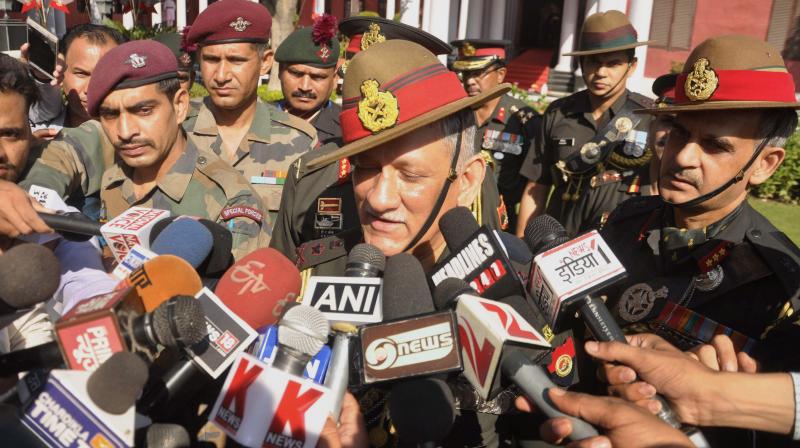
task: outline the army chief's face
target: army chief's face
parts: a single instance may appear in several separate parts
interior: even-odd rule
[[[336,68],[318,68],[303,64],[292,64],[281,68],[279,74],[282,92],[290,113],[302,118],[307,118],[314,114],[328,99],[336,83]]]
[[[188,107],[188,93],[181,88],[172,99],[160,90],[157,84],[148,84],[140,87],[111,91],[103,101],[99,109],[99,118],[106,134],[115,148],[116,152],[127,166],[137,169],[148,170],[157,169],[167,156],[178,138],[181,124],[185,118]]]
[[[735,176],[749,160],[760,141],[758,137],[762,113],[752,111],[707,111],[678,113],[673,122],[661,161],[659,181],[659,192],[666,201],[674,203],[683,203],[715,190]],[[720,210],[737,205],[746,197],[748,185],[754,185],[764,182],[783,161],[784,149],[766,146],[742,180],[736,183],[718,195],[699,205],[702,210]]]
[[[86,109],[88,85],[95,67],[100,58],[118,45],[108,37],[105,43],[93,42],[85,37],[79,37],[71,42],[65,57],[66,67],[62,87],[67,99],[69,112],[75,123],[85,121],[90,119]]]
[[[376,246],[387,256],[395,255],[403,251],[423,226],[435,204],[449,173],[451,154],[438,126],[434,124],[427,126],[381,146],[353,157],[354,171],[352,176],[355,198],[365,242]],[[475,156],[465,163],[458,177],[451,186],[438,216],[412,252],[419,257],[418,250],[432,252],[436,256],[444,246],[442,236],[438,229],[438,219],[444,212],[458,205],[470,205],[478,193],[485,169],[485,165],[481,156]]]
[[[200,47],[200,68],[203,81],[213,103],[216,107],[227,110],[234,110],[249,106],[256,100],[260,77],[267,74],[272,66],[273,54],[271,50],[259,51],[257,45],[250,43],[229,43]]]
[[[0,92],[0,110],[4,111],[0,116],[0,179],[16,182],[21,172],[25,168],[31,142],[31,134],[27,116],[27,108],[25,98],[17,92],[10,91],[8,92]]]
[[[618,52],[604,53],[585,56],[581,58],[582,75],[588,91],[596,97],[603,98],[608,98],[613,97],[623,91],[626,87],[626,81],[635,71],[637,64],[636,59],[631,60],[628,52],[624,51],[616,51]]]

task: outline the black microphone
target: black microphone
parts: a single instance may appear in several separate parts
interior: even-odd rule
[[[353,247],[347,259],[344,277],[380,277],[385,268],[386,258],[378,248],[370,244],[362,243]]]
[[[183,426],[172,423],[154,423],[144,428],[137,430],[136,438],[137,440],[136,446],[141,446],[147,448],[189,448],[191,445],[191,440],[187,430]]]
[[[2,319],[0,327],[6,325],[20,315],[14,313],[18,310],[25,310],[36,304],[49,300],[58,288],[61,274],[58,260],[51,250],[41,245],[27,243],[18,245],[13,247],[0,257],[0,315],[12,314],[10,320]]]
[[[429,377],[415,379],[399,382],[392,387],[389,398],[389,406],[390,416],[399,436],[401,446],[411,444],[421,447],[436,447],[449,433],[455,421],[455,413],[454,399],[450,388],[443,380]]]
[[[101,231],[102,224],[89,218],[81,213],[77,212],[70,212],[54,214],[52,213],[38,212],[39,217],[50,227],[58,232],[66,239],[73,241],[87,241],[93,236],[102,236]]]
[[[469,241],[473,234],[478,231],[480,227],[471,211],[467,207],[460,206],[452,209],[443,214],[439,221],[439,227],[442,233],[448,248],[452,252],[456,252]]]
[[[406,253],[401,253],[390,257],[386,261],[386,269],[384,274],[383,297],[383,309],[384,321],[390,321],[432,312],[436,310],[435,309],[424,271],[419,261],[413,255]]]

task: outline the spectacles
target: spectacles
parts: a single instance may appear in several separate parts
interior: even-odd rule
[[[471,78],[476,78],[480,80],[484,78],[491,73],[497,71],[498,67],[493,67],[491,68],[478,70],[466,71],[458,72],[458,77],[461,81],[465,81]]]

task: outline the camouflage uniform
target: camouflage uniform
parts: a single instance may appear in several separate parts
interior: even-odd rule
[[[256,105],[255,115],[249,131],[242,140],[233,158],[229,159],[224,155],[223,143],[213,113],[210,98],[206,98],[201,102],[194,102],[189,116],[183,125],[198,147],[214,153],[241,173],[259,195],[269,213],[271,223],[276,220],[284,184],[291,163],[316,145],[317,140],[314,128],[306,122],[259,100]]]
[[[213,154],[200,150],[189,140],[183,153],[176,163],[154,188],[140,199],[135,199],[133,182],[129,176],[130,171],[116,162],[103,173],[100,194],[104,209],[110,217],[118,215],[134,205],[171,211],[173,215],[186,215],[215,220],[229,229],[233,237],[233,255],[237,259],[268,243],[270,227],[264,218],[262,202],[250,185],[232,168]]]

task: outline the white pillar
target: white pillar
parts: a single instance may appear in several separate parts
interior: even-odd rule
[[[496,0],[492,2],[489,29],[489,34],[488,38],[493,39],[503,39],[504,37],[505,18],[506,8],[506,0]]]
[[[632,25],[637,32],[639,41],[647,41],[649,38],[649,34],[653,5],[653,0],[636,0],[631,3],[631,8],[628,15]],[[645,71],[647,56],[647,46],[640,46],[635,48],[635,54],[638,60],[636,73],[632,76],[630,84],[630,89],[640,92],[647,92],[644,94],[649,94],[651,90],[652,81],[645,78]]]
[[[198,0],[198,15],[208,7],[208,0]]]
[[[411,26],[418,27],[420,26],[419,17],[421,0],[408,0],[406,4],[406,10],[402,15],[400,20],[401,22]]]
[[[598,0],[598,10],[601,12],[612,10],[617,10],[625,13],[627,6],[627,0]],[[640,0],[635,0],[630,3],[635,4]]]
[[[470,4],[470,0],[460,0],[459,16],[458,20],[458,24],[457,39],[462,39],[466,38],[467,32],[469,13]]]
[[[325,1],[323,0],[314,0],[314,6],[313,10],[315,14],[321,15],[325,13]]]
[[[186,0],[176,0],[176,27],[179,32],[188,24],[186,23],[187,15]]]
[[[562,55],[573,50],[577,39],[576,38],[578,32],[577,27],[577,23],[579,0],[564,0],[563,4],[562,19],[562,25],[560,37],[559,54],[559,60],[554,70],[564,72],[572,72],[572,57]]]
[[[450,0],[425,0],[425,12],[424,16],[428,29],[422,28],[426,31],[445,42],[449,42],[450,8]]]
[[[129,30],[133,28],[134,24],[133,17],[133,13],[134,12],[130,11],[128,12],[123,14],[122,22],[124,28]]]
[[[465,38],[477,39],[483,37],[482,31],[484,14],[483,15],[484,4],[484,0],[470,0],[469,2],[467,28]]]
[[[421,7],[422,11],[421,18],[421,22],[422,22],[420,26],[422,30],[431,33],[431,20],[432,22],[431,13],[431,1],[427,0],[423,0]]]
[[[154,11],[151,15],[151,23],[154,25],[162,23],[162,19],[161,10],[162,12],[161,3],[157,2],[152,5],[154,10]]]
[[[395,0],[386,0],[386,13],[385,18],[390,19],[390,20],[394,18],[395,12],[396,4]],[[318,2],[323,4],[323,9],[324,7],[324,0],[318,0]]]
[[[586,1],[586,5],[585,16],[587,17],[599,11],[599,0],[588,0]]]

